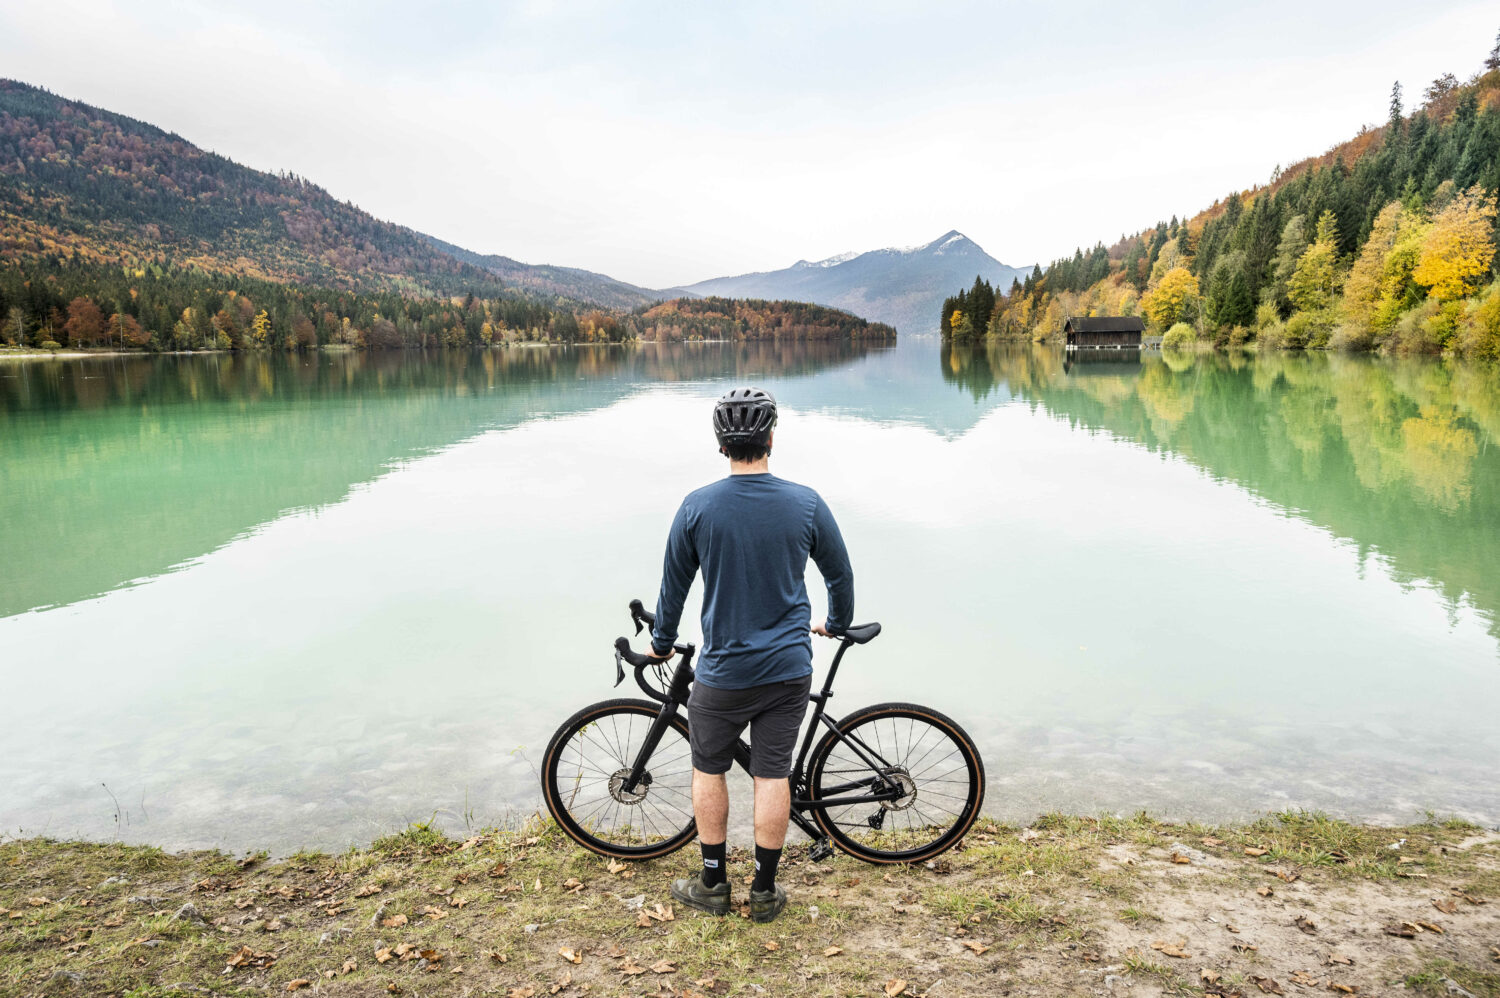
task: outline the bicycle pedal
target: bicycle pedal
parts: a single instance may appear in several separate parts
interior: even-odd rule
[[[834,853],[834,849],[829,838],[821,838],[816,841],[810,846],[808,854],[809,858],[814,862],[819,862],[832,857]]]

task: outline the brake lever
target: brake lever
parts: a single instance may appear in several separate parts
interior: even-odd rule
[[[623,668],[622,658],[620,650],[617,648],[614,655],[614,659],[617,677],[614,686],[617,687],[625,680],[625,672]]]
[[[642,617],[644,609],[643,605],[639,599],[633,599],[630,603],[631,616],[635,626],[635,632],[638,636],[644,628]]]

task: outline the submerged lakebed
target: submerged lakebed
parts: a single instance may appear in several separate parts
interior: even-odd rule
[[[1289,355],[1069,359],[1059,351],[1022,347],[951,351],[917,339],[891,350],[812,344],[719,344],[368,355],[145,357],[17,361],[0,366],[0,655],[10,706],[0,734],[0,828],[13,833],[277,851],[363,843],[416,819],[460,831],[529,812],[539,801],[535,764],[553,728],[579,705],[612,695],[611,640],[628,631],[627,600],[654,598],[666,530],[681,495],[724,472],[708,427],[710,402],[734,383],[762,383],[783,401],[773,471],[819,488],[840,520],[856,569],[857,619],[883,622],[881,638],[849,653],[831,710],[910,698],[957,717],[985,752],[988,813],[1012,821],[1055,810],[1228,820],[1299,806],[1381,823],[1419,821],[1427,810],[1492,825],[1500,820],[1494,704],[1500,700],[1500,381],[1494,369],[1431,361]],[[822,585],[809,568],[816,614]]]

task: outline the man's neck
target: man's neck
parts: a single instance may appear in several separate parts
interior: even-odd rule
[[[769,460],[768,456],[752,462],[730,462],[730,475],[769,474]]]

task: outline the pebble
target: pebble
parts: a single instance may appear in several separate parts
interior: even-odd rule
[[[138,895],[127,898],[128,903],[140,904],[151,907],[157,907],[164,903],[164,898],[156,896],[144,895]]]
[[[189,902],[183,905],[174,913],[173,918],[177,920],[187,921],[201,924],[205,921],[196,909],[193,903]]]
[[[72,984],[80,984],[83,980],[83,976],[80,972],[61,969],[57,969],[48,977],[49,982],[61,982],[65,981]]]
[[[541,927],[539,923],[531,923],[524,926],[524,932],[527,934],[535,934]]]

